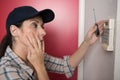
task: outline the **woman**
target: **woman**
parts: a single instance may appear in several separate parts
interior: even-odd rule
[[[74,71],[74,70],[78,65],[83,57],[84,57],[85,53],[91,44],[92,45],[98,38],[99,37],[95,35],[96,27],[95,25],[89,30],[84,40],[78,49],[70,56],[64,56],[64,59],[58,58],[51,56],[44,52],[44,42],[43,40],[46,33],[44,29],[44,23],[46,23],[52,21],[54,18],[54,13],[52,10],[48,9],[42,10],[43,11],[38,11],[34,8],[30,6],[23,6],[15,8],[9,15],[8,15],[6,23],[6,29],[7,33],[5,37],[3,39],[0,45],[0,79],[7,80],[11,80],[15,79],[16,80],[20,79],[25,80],[49,80],[49,78],[46,70],[62,74],[65,74],[67,78],[71,77]],[[103,21],[97,23],[99,26],[100,36],[103,32]]]

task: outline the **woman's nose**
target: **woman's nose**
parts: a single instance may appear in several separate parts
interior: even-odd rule
[[[39,36],[45,37],[44,36],[46,35],[46,31],[42,28],[38,30],[38,32]]]
[[[46,34],[46,32],[43,28],[42,30],[42,35],[45,36]]]

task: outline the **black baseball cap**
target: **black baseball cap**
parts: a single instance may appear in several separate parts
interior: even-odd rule
[[[49,22],[53,20],[55,16],[54,12],[50,9],[46,9],[39,11],[38,11],[34,8],[31,6],[19,6],[21,7],[14,8],[8,15],[6,22],[6,28],[8,33],[10,26],[11,25],[12,25],[21,21],[31,18],[36,16],[40,16],[42,18],[43,22],[44,23],[45,23]]]

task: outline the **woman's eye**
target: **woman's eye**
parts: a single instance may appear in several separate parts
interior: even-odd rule
[[[34,28],[37,28],[39,26],[35,23],[33,23]]]

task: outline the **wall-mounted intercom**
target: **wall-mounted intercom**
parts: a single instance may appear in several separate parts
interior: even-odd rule
[[[102,44],[103,49],[107,51],[113,51],[114,49],[114,34],[115,20],[114,19],[110,19],[106,21],[105,20],[104,26],[104,30],[103,34],[101,38]]]

